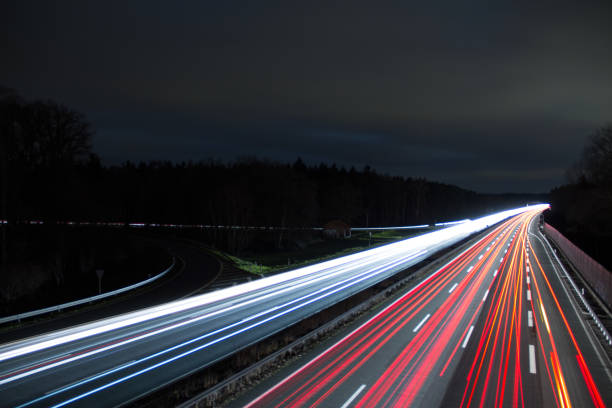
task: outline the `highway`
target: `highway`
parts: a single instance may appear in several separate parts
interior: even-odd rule
[[[81,324],[157,305],[185,297],[216,280],[220,270],[219,261],[207,252],[195,246],[177,241],[168,241],[156,240],[155,243],[168,248],[177,259],[178,263],[177,270],[171,272],[171,276],[135,291],[131,291],[123,295],[110,298],[101,303],[94,303],[90,305],[84,305],[75,310],[48,316],[41,320],[28,321],[16,326],[0,327],[0,344]]]
[[[396,243],[225,289],[54,332],[44,334],[0,346],[0,405],[21,407],[50,406],[115,406],[135,399],[229,355],[237,350],[262,339],[401,270],[422,260],[436,251],[512,216],[543,210],[543,206],[522,208],[477,219]]]
[[[612,403],[612,380],[610,361],[583,321],[580,310],[561,281],[563,271],[538,229],[536,220],[540,210],[536,209],[517,216],[501,224],[488,235],[350,333],[263,392],[235,401],[241,406],[248,402],[247,407],[466,407],[470,406],[555,407],[603,407]]]

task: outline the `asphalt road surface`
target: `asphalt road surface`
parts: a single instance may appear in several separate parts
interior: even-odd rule
[[[537,228],[537,210],[507,220],[488,235],[368,321],[248,403],[249,407],[465,407],[469,406],[546,407],[603,407],[612,403],[612,385],[611,366],[605,352],[583,320],[582,312],[563,281],[563,270]]]
[[[61,313],[49,316],[43,316],[42,320],[27,321],[20,325],[7,326],[0,329],[0,344],[73,326],[164,303],[185,297],[205,288],[215,280],[220,271],[219,261],[212,255],[196,246],[175,241],[162,242],[177,259],[176,271],[172,271],[168,277],[145,287],[90,305],[85,305],[73,310],[66,310]]]
[[[135,399],[229,355],[242,348],[295,323],[424,259],[430,254],[514,214],[537,211],[529,207],[493,215],[381,247],[236,286],[46,334],[0,346],[0,406],[34,407],[91,406],[115,406]]]

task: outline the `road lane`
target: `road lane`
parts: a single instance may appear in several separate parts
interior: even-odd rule
[[[510,240],[512,231],[521,221],[517,218],[504,223],[483,239],[421,283],[354,332],[265,394],[252,402],[250,406],[327,406],[340,405],[360,383],[370,384],[355,402],[355,406],[403,406],[422,403],[432,407],[440,401],[442,393],[426,393],[421,390],[446,383],[460,352],[459,348],[466,340],[470,329],[482,309],[482,300],[493,279],[491,268],[498,266],[500,257],[505,262],[503,252],[504,244]]]
[[[442,404],[450,406],[505,406],[536,407],[540,406],[563,407],[601,407],[610,402],[612,379],[604,368],[610,363],[598,358],[598,345],[588,339],[590,334],[571,304],[572,300],[556,275],[559,267],[550,262],[543,265],[541,259],[548,256],[544,241],[534,222],[530,220],[521,226],[517,235],[518,239],[510,249],[512,262],[501,273],[502,278],[496,286],[488,313],[477,328],[482,334],[478,343],[471,344],[462,357],[458,372],[449,386]],[[573,314],[571,321],[565,316]]]
[[[482,240],[351,333],[251,402],[248,407],[340,406],[349,399],[354,407],[387,406],[513,406],[602,407],[610,403],[612,378],[608,375],[610,362],[605,359],[574,309],[552,262],[543,266],[541,259],[548,255],[534,222],[540,211],[533,211],[508,220]],[[353,398],[354,389],[363,385],[363,391]]]
[[[508,217],[527,210],[523,208],[472,221],[382,247],[207,294],[72,328],[0,346],[0,406],[87,406],[96,405],[113,406],[136,398],[229,355],[386,278],[424,259],[430,254]],[[428,331],[434,316],[438,325],[440,316],[430,311],[432,318],[427,320],[417,334]],[[447,291],[451,282],[437,283],[435,292]],[[451,296],[462,296],[465,291],[464,283]],[[352,394],[361,383],[352,388]]]

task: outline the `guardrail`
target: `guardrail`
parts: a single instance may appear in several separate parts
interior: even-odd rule
[[[159,279],[168,273],[175,266],[176,260],[173,256],[171,265],[159,274],[145,280],[113,291],[82,299],[54,306],[6,317],[0,318],[0,324],[16,321],[20,322],[23,319],[48,313],[62,310],[113,296],[129,291],[153,282]]]
[[[612,273],[605,268],[578,247],[553,227],[544,222],[544,230],[546,234],[563,252],[574,266],[579,270],[581,274],[589,284],[606,304],[608,307],[612,307]]]
[[[544,223],[544,232],[543,236],[547,245],[563,271],[572,288],[595,323],[601,332],[608,345],[612,346],[612,337],[603,324],[597,315],[590,306],[578,288],[574,281],[564,268],[563,264],[550,244],[549,239],[553,241],[557,246],[569,260],[572,264],[573,262],[567,251],[560,245],[557,242],[551,235],[555,233],[564,239],[570,244],[574,246],[579,251],[583,252],[555,229],[546,223]],[[574,267],[578,268],[579,272],[582,273],[578,265],[574,264]],[[591,260],[602,268],[603,267],[589,257]],[[583,253],[587,257],[589,256]]]

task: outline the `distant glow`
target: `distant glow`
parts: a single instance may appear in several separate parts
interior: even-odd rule
[[[463,223],[470,222],[469,218],[464,220],[448,222],[435,223],[434,225],[437,226],[449,226]]]
[[[393,264],[397,258],[406,260],[406,254],[422,254],[426,252],[433,252],[460,240],[474,233],[514,215],[537,208],[535,206],[505,211],[471,221],[465,220],[450,227],[369,250],[272,276],[186,299],[172,302],[103,320],[3,345],[0,349],[0,361],[4,361],[12,358],[125,327],[201,307],[217,305],[222,307],[204,315],[206,316],[221,313],[238,306],[222,306],[224,301],[237,300],[241,305],[295,289],[296,285],[305,285],[319,280],[346,273],[364,265],[379,262]]]

